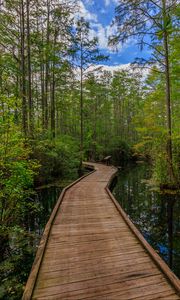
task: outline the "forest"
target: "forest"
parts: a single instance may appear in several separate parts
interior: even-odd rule
[[[152,52],[149,59],[138,58],[127,68],[122,68],[113,72],[107,70],[103,67],[110,59],[100,50],[97,36],[92,36],[90,23],[79,14],[78,0],[1,0],[0,5],[0,150],[0,282],[0,299],[20,299],[28,275],[32,265],[34,252],[33,243],[34,233],[28,230],[27,215],[38,215],[40,208],[34,197],[35,187],[52,182],[56,178],[75,180],[82,172],[82,161],[100,161],[107,155],[111,155],[113,164],[120,166],[130,161],[147,160],[152,166],[152,175],[151,182],[160,189],[178,190],[180,186],[180,36],[179,30],[180,2],[171,0],[118,1],[112,22],[117,29],[109,38],[109,48],[115,51],[119,44],[123,44],[134,37],[142,52],[145,46]],[[25,259],[26,265],[21,267]]]

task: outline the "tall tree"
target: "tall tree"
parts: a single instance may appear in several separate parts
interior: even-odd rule
[[[172,146],[172,135],[171,92],[171,86],[169,56],[169,38],[172,32],[172,25],[173,21],[171,17],[172,11],[177,5],[179,1],[169,0],[161,0],[157,1],[151,0],[147,0],[143,1],[139,0],[128,0],[122,1],[120,0],[116,10],[116,16],[113,24],[117,26],[117,33],[110,38],[110,45],[116,45],[120,42],[122,43],[126,42],[129,38],[136,37],[138,42],[142,49],[145,45],[151,48],[153,57],[149,61],[150,64],[158,64],[160,69],[164,72],[166,88],[166,100],[167,122],[167,155],[169,170],[169,177],[170,181],[175,180],[173,169]]]
[[[96,64],[101,61],[109,59],[108,58],[108,57],[101,54],[98,47],[98,40],[95,36],[95,38],[90,38],[90,26],[88,22],[86,22],[84,18],[80,18],[77,22],[77,26],[75,34],[75,40],[74,51],[76,55],[76,59],[77,63],[76,66],[79,68],[80,72],[80,150],[81,160],[80,165],[82,164],[83,156],[83,152],[84,130],[84,124],[83,119],[84,115],[83,110],[84,105],[83,100],[83,82],[85,78],[86,72],[91,65]]]
[[[22,105],[22,115],[23,129],[25,136],[27,136],[28,130],[28,121],[27,106],[27,102],[26,83],[26,74],[25,49],[25,4],[24,0],[21,0],[20,5],[20,24],[21,42],[21,48],[20,52],[21,54],[21,87]]]
[[[33,133],[33,125],[34,127],[33,120],[33,108],[32,89],[32,79],[31,60],[31,39],[30,20],[30,0],[26,0],[26,4],[27,26],[27,60],[28,78],[28,84],[27,82],[28,90],[27,92],[28,96],[28,103],[29,121],[29,132],[32,137]]]

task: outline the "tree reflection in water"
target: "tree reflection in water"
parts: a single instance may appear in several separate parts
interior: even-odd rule
[[[113,194],[119,202],[122,207],[137,226],[146,239],[168,264],[173,271],[180,277],[180,195],[165,194],[161,194],[156,191],[153,191],[147,184],[146,180],[151,177],[151,167],[144,163],[143,165],[131,166],[126,169],[119,172],[117,183],[113,189]]]
[[[35,246],[37,246],[44,230],[46,224],[59,197],[62,190],[61,186],[60,188],[54,185],[47,187],[39,189],[36,190],[35,198],[39,208],[37,212],[34,214],[29,215],[29,213],[26,217],[26,225],[27,229],[31,232],[34,232],[34,242]]]

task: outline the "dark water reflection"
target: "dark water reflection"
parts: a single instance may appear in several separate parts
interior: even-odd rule
[[[38,206],[38,210],[36,214],[28,216],[28,220],[27,220],[29,231],[34,232],[35,236],[35,244],[38,243],[44,230],[45,226],[48,221],[54,207],[58,199],[63,188],[64,187],[51,186],[49,187],[41,188],[36,190],[36,196],[35,194],[36,203]]]
[[[180,277],[180,196],[167,194],[160,194],[152,190],[145,181],[151,177],[151,170],[149,166],[145,164],[131,167],[126,170],[120,172],[117,181],[117,183],[113,189],[113,193],[120,204],[140,230],[145,238],[168,264],[178,277]]]
[[[39,215],[39,221],[38,219],[39,225],[40,223],[42,227],[46,227],[45,226],[49,218],[56,203],[58,199],[63,188],[55,186],[52,186],[50,187],[38,190],[37,192],[38,196],[38,201],[40,202],[41,206],[41,211]]]

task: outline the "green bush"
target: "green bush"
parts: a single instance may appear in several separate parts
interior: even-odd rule
[[[175,176],[177,181],[180,187],[180,137],[178,134],[178,136],[174,138],[173,143],[173,164]]]
[[[77,171],[79,164],[80,159],[79,154],[78,144],[72,138],[68,136],[63,136],[54,140],[45,140],[37,141],[34,147],[33,152],[33,157],[39,161],[40,165],[39,173],[37,179],[38,183],[47,183],[57,177],[62,177],[73,178],[77,176]]]
[[[31,148],[23,137],[20,128],[17,124],[14,124],[13,114],[8,110],[2,119],[0,116],[0,141],[1,139],[0,148],[0,222],[0,280],[1,284],[0,289],[0,299],[21,299],[23,284],[27,277],[32,261],[32,250],[30,240],[27,236],[31,235],[26,231],[25,224],[25,217],[37,209],[36,201],[31,198],[34,181],[34,177],[37,172],[39,166],[36,160],[31,159]],[[24,265],[24,261],[28,262]]]
[[[0,299],[5,299],[17,300],[21,299],[22,293],[23,293],[24,281],[25,283],[33,262],[35,249],[33,246],[33,238],[34,238],[33,234],[26,231],[17,225],[12,227],[7,227],[3,230],[3,234],[4,233],[8,234],[9,239],[5,241],[9,241],[9,246],[6,250],[6,259],[3,260],[0,265],[0,279],[1,283],[0,290]],[[0,235],[2,236],[2,231]]]
[[[96,142],[96,141],[91,140],[89,141],[85,141],[85,152],[84,150],[85,154],[85,160],[90,161],[97,161],[101,160],[104,156],[104,147]]]
[[[167,157],[166,153],[157,152],[156,156],[154,157],[153,166],[153,180],[157,183],[155,184],[162,185],[168,183],[168,168]]]
[[[177,186],[180,182],[180,153],[179,149],[180,145],[179,139],[172,139],[173,151],[173,156],[172,154],[173,160],[172,159],[173,169],[173,176],[170,176],[168,159],[167,150],[167,136],[162,136],[155,140],[154,145],[155,143],[154,148],[152,152],[153,164],[153,178],[155,182],[159,185],[164,186]]]
[[[122,164],[128,162],[132,157],[132,153],[130,145],[125,141],[124,141],[119,138],[114,138],[116,139],[113,139],[110,145],[110,148],[108,153],[107,154],[112,156],[112,160],[115,165]]]

